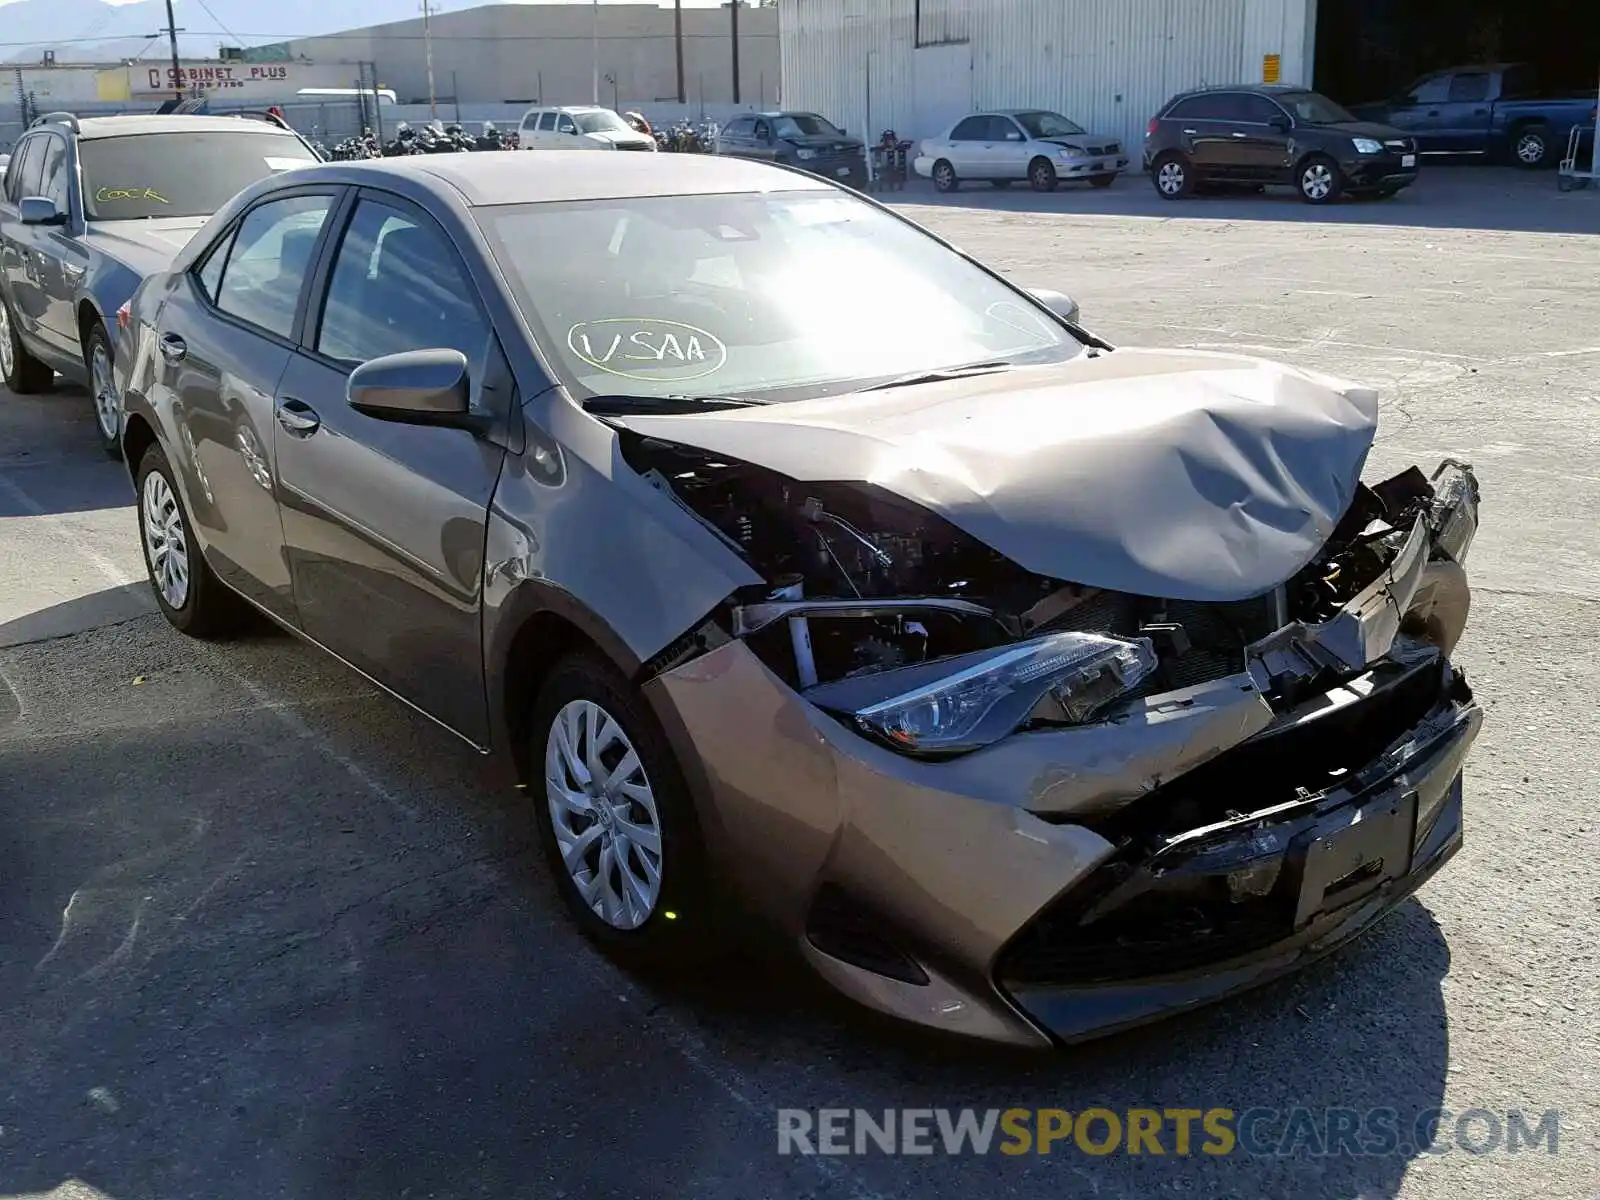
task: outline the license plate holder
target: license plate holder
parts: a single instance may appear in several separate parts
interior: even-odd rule
[[[1416,154],[1404,154],[1401,159],[1401,164],[1402,168],[1412,168],[1416,166]]]
[[[1317,828],[1306,847],[1295,924],[1299,929],[1318,916],[1354,903],[1391,881],[1406,876],[1411,870],[1418,801],[1413,791],[1396,791],[1375,798],[1356,808],[1338,811]]]

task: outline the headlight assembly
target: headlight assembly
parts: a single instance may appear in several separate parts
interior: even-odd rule
[[[797,158],[801,160],[810,160],[816,158],[817,152],[811,149],[801,148],[796,151]]]
[[[1351,140],[1356,151],[1361,154],[1373,155],[1381,153],[1383,149],[1382,143],[1373,139],[1358,137]]]
[[[1067,632],[915,666],[849,678],[809,689],[806,698],[821,707],[850,716],[859,728],[905,753],[936,758],[970,751],[1000,740],[1018,729],[1046,702],[1055,720],[1079,724],[1092,718],[1113,701],[1131,691],[1157,667],[1157,659],[1149,639],[1129,640],[1089,633]]]

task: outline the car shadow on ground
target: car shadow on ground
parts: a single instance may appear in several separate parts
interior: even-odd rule
[[[97,511],[127,506],[132,500],[132,490],[125,467],[96,450],[99,438],[91,400],[85,389],[58,377],[53,391],[24,396],[0,389],[0,403],[6,404],[9,441],[0,447],[0,518]],[[23,491],[6,486],[6,476],[15,476],[23,485]]]
[[[1156,194],[1147,175],[1131,170],[1107,190],[1069,183],[1050,193],[1036,193],[1017,183],[1002,191],[982,182],[965,182],[957,192],[940,194],[924,181],[911,182],[904,191],[878,193],[876,198],[897,206],[941,205],[984,208],[1000,212],[1043,213],[1232,221],[1276,221],[1600,235],[1600,190],[1559,192],[1554,171],[1527,172],[1505,167],[1429,163],[1414,186],[1387,200],[1344,199],[1328,206],[1303,203],[1291,189],[1273,187],[1260,194],[1233,192],[1201,195],[1178,201],[1166,201]]]
[[[287,635],[259,632],[225,646],[195,645],[152,617],[62,643],[17,647],[0,654],[0,674],[20,698],[0,731],[0,821],[12,845],[0,881],[0,1040],[11,1068],[0,1104],[6,1147],[0,1195],[40,1193],[79,1178],[116,1200],[236,1195],[696,1197],[1058,1195],[1130,1196],[1178,1185],[1197,1195],[1393,1196],[1415,1151],[1325,1155],[1326,1110],[1394,1109],[1401,1144],[1443,1094],[1449,1044],[1441,988],[1449,950],[1424,904],[1410,900],[1369,936],[1302,974],[1227,1004],[1069,1051],[1028,1055],[932,1037],[872,1018],[834,998],[770,947],[741,951],[695,976],[626,976],[592,950],[567,923],[535,845],[529,801],[469,749]],[[1246,1154],[1181,1154],[1096,1156],[1069,1146],[1013,1160],[995,1153],[942,1160],[862,1156],[837,1165],[776,1153],[778,1109],[885,1108],[1260,1109]]]

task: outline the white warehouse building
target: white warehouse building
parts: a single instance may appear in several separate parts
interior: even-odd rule
[[[1256,82],[1311,83],[1318,0],[778,0],[784,105],[817,112],[872,141],[886,128],[913,140],[935,136],[974,109],[1036,107],[1057,111],[1095,131],[1118,135],[1137,165],[1145,123],[1175,93],[1198,86]]]

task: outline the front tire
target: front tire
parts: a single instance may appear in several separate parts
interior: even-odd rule
[[[1334,160],[1324,155],[1313,155],[1301,163],[1296,175],[1297,189],[1302,199],[1307,203],[1315,205],[1331,204],[1337,201],[1343,193],[1344,185],[1341,169]]]
[[[121,460],[122,406],[115,382],[113,353],[109,336],[103,325],[97,321],[91,331],[84,350],[101,449],[113,460]]]
[[[136,475],[137,513],[141,545],[158,606],[168,622],[181,632],[200,639],[220,636],[236,630],[245,615],[244,603],[213,575],[192,532],[193,526],[168,460],[158,447],[152,446],[143,456]]]
[[[1191,165],[1183,155],[1173,152],[1167,152],[1157,157],[1151,167],[1151,180],[1158,194],[1165,200],[1173,201],[1190,197],[1195,193],[1197,182]]]
[[[580,651],[558,662],[540,691],[529,718],[529,761],[538,778],[527,790],[534,799],[540,839],[558,890],[583,933],[613,957],[640,965],[664,965],[700,961],[714,953],[722,925],[713,902],[705,848],[689,792],[665,736],[645,702],[622,675],[598,656]]]
[[[932,172],[932,179],[935,189],[942,193],[953,193],[961,186],[952,164],[942,159],[935,163]]]
[[[1511,138],[1512,161],[1519,167],[1528,170],[1536,170],[1546,166],[1550,158],[1553,141],[1552,132],[1547,125],[1530,125],[1516,131]]]
[[[0,374],[9,390],[18,395],[38,394],[49,391],[53,385],[53,371],[49,366],[34,357],[23,344],[7,298],[0,294]]]
[[[1035,192],[1046,193],[1055,191],[1058,183],[1058,177],[1052,162],[1042,157],[1034,159],[1029,165],[1028,178],[1030,185]]]

